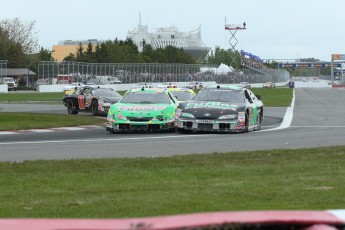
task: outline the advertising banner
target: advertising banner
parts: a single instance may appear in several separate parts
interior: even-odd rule
[[[332,60],[345,60],[345,54],[332,54]]]

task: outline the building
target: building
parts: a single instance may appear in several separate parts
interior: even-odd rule
[[[33,79],[35,78],[36,74],[36,73],[26,68],[0,68],[0,79],[6,77],[10,77],[14,78],[16,82],[18,82],[23,79],[26,85],[27,86],[32,85],[33,83]]]
[[[76,54],[77,50],[81,43],[81,46],[82,44],[84,50],[86,50],[89,43],[90,43],[94,46],[98,44],[100,44],[105,41],[94,39],[90,39],[86,40],[67,40],[61,41],[57,44],[59,45],[53,45],[52,50],[52,56],[54,59],[55,60],[59,62],[62,62],[65,57],[71,54]]]
[[[189,32],[179,32],[177,28],[173,26],[161,28],[157,28],[155,32],[151,33],[148,30],[148,25],[142,25],[140,17],[138,27],[128,32],[127,37],[133,40],[133,41],[138,47],[139,51],[142,51],[144,44],[149,44],[155,49],[160,48],[164,48],[168,46],[172,46],[178,48],[182,48],[186,52],[191,54],[199,59],[205,57],[212,48],[206,46],[202,41],[201,34],[201,26],[194,30]]]

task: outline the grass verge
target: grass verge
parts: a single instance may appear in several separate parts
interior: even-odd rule
[[[310,149],[260,151],[250,152],[228,153],[217,153],[201,155],[189,155],[169,157],[146,158],[94,159],[53,161],[0,162],[0,169],[0,195],[0,217],[7,217],[92,218],[117,218],[168,215],[201,212],[241,210],[319,210],[344,208],[345,199],[344,195],[345,187],[345,146]]]
[[[15,130],[36,129],[40,129],[58,127],[78,126],[87,125],[99,125],[104,124],[105,120],[101,118],[92,116],[76,116],[60,114],[48,114],[26,113],[1,112],[0,115],[0,131],[9,130]]]
[[[250,89],[257,95],[260,95],[263,102],[265,106],[270,107],[288,107],[291,105],[293,94],[293,89],[289,88],[276,88],[272,89],[262,88],[254,88]]]
[[[32,93],[0,93],[0,103],[12,103],[31,102],[43,101],[49,104],[51,102],[61,102],[62,104],[62,98],[64,97],[64,93],[63,92],[59,92],[43,93],[34,92]]]

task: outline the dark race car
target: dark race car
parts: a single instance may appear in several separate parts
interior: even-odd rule
[[[82,86],[84,87],[77,88],[75,92],[71,94],[67,95],[63,98],[63,103],[67,108],[67,112],[70,114],[78,114],[78,112],[90,112],[94,115],[106,115],[111,105],[119,101],[123,97],[114,90],[110,88],[104,88],[88,86]]]
[[[291,80],[288,84],[289,89],[290,88],[294,88],[295,87],[295,83],[292,81]]]
[[[193,131],[220,132],[246,132],[260,129],[263,118],[263,104],[258,96],[248,89],[238,86],[210,86],[203,89],[189,101],[181,102],[176,112],[176,120],[175,124],[178,131],[182,133],[189,133]]]

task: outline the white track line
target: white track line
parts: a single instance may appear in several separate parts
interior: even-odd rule
[[[113,141],[134,140],[139,140],[158,139],[163,139],[182,138],[184,139],[187,138],[199,137],[214,136],[218,134],[200,134],[198,135],[188,135],[166,136],[160,136],[146,137],[142,137],[122,138],[117,138],[97,139],[86,139],[66,140],[61,140],[41,141],[28,141],[16,142],[12,142],[0,143],[0,145],[7,145],[26,144],[38,144],[57,143],[67,143],[84,142],[88,142],[97,141],[98,143],[103,142]]]
[[[282,122],[279,127],[274,128],[265,130],[261,130],[261,132],[267,131],[271,131],[283,129],[290,127],[293,117],[294,104],[295,100],[295,89],[293,89],[293,95],[292,102],[290,107],[288,107],[286,111]]]

